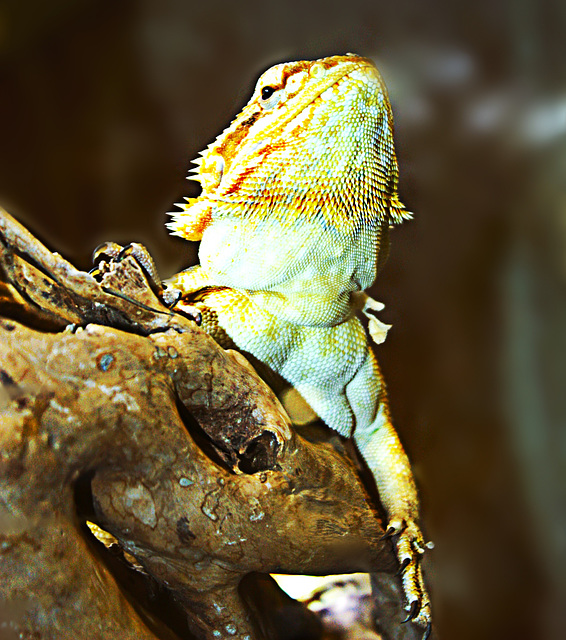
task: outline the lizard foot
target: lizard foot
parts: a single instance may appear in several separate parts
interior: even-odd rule
[[[93,262],[95,266],[91,273],[96,276],[98,273],[103,271],[105,263],[113,261],[119,262],[128,256],[132,256],[140,266],[144,272],[152,289],[161,296],[163,290],[162,283],[151,255],[144,245],[137,243],[133,243],[123,246],[111,241],[103,243],[96,248],[93,253]]]
[[[421,566],[421,558],[427,548],[431,548],[431,543],[425,543],[419,528],[415,522],[398,519],[394,519],[390,521],[384,537],[393,537],[395,541],[397,554],[400,566],[399,573],[402,579],[403,589],[407,603],[406,608],[407,616],[403,623],[412,621],[425,628],[423,640],[429,637],[431,630],[431,619],[430,602],[424,582]]]

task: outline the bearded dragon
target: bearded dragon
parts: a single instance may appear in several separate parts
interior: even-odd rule
[[[426,628],[425,637],[430,633],[430,606],[420,567],[420,558],[426,546],[418,525],[418,500],[410,465],[391,421],[384,381],[358,313],[369,316],[369,332],[376,342],[382,342],[388,328],[373,315],[384,306],[363,293],[375,281],[379,259],[384,257],[389,227],[411,217],[397,197],[398,167],[394,149],[392,113],[384,83],[371,60],[351,54],[310,61],[276,64],[260,77],[249,102],[228,127],[196,159],[192,179],[201,183],[201,196],[187,199],[168,225],[172,233],[192,241],[200,241],[200,264],[176,275],[167,283],[184,294],[177,307],[201,305],[204,326],[223,346],[231,346],[252,356],[289,383],[330,428],[347,437],[352,437],[372,473],[389,520],[387,532],[395,541],[407,603],[408,617]]]

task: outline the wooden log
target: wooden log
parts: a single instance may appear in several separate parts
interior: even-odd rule
[[[84,523],[77,512],[76,487],[87,485],[92,494],[93,520],[115,536],[124,551],[133,556],[155,583],[167,589],[186,615],[189,627],[196,638],[230,637],[243,640],[261,637],[261,623],[254,621],[238,590],[241,579],[252,573],[304,573],[321,575],[354,571],[391,571],[397,566],[390,542],[381,540],[381,523],[352,461],[326,442],[309,442],[295,432],[276,397],[240,354],[222,349],[190,319],[169,311],[153,291],[143,269],[131,256],[109,265],[100,282],[50,252],[4,212],[0,216],[1,267],[3,276],[0,330],[0,573],[0,601],[11,603],[11,613],[0,608],[0,619],[25,638],[164,638],[173,636],[161,623],[126,599],[108,569],[85,539]]]

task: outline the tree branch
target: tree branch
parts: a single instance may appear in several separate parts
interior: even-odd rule
[[[309,443],[295,433],[275,396],[240,354],[223,350],[191,320],[167,309],[153,291],[141,266],[130,256],[109,265],[100,282],[50,252],[4,211],[0,215],[1,272],[0,303],[0,408],[2,415],[0,461],[0,597],[12,607],[0,610],[0,621],[25,638],[167,638],[171,633],[132,606],[87,541],[75,506],[76,483],[90,480],[96,519],[159,585],[165,585],[185,612],[196,638],[256,638],[259,632],[237,590],[241,579],[252,572],[327,574],[355,571],[391,571],[397,565],[389,541],[381,541],[381,525],[351,460],[326,443]]]

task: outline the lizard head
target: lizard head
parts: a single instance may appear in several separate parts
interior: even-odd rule
[[[370,221],[382,226],[401,221],[411,216],[397,198],[398,169],[393,144],[393,125],[391,109],[384,84],[374,64],[368,59],[351,54],[314,60],[283,63],[271,67],[258,80],[250,100],[225,131],[199,155],[191,179],[201,182],[202,192],[198,198],[189,199],[182,212],[173,213],[174,220],[168,225],[173,232],[189,239],[198,239],[215,215],[277,216],[284,217],[291,212],[312,218],[318,216],[325,224],[356,225]]]

